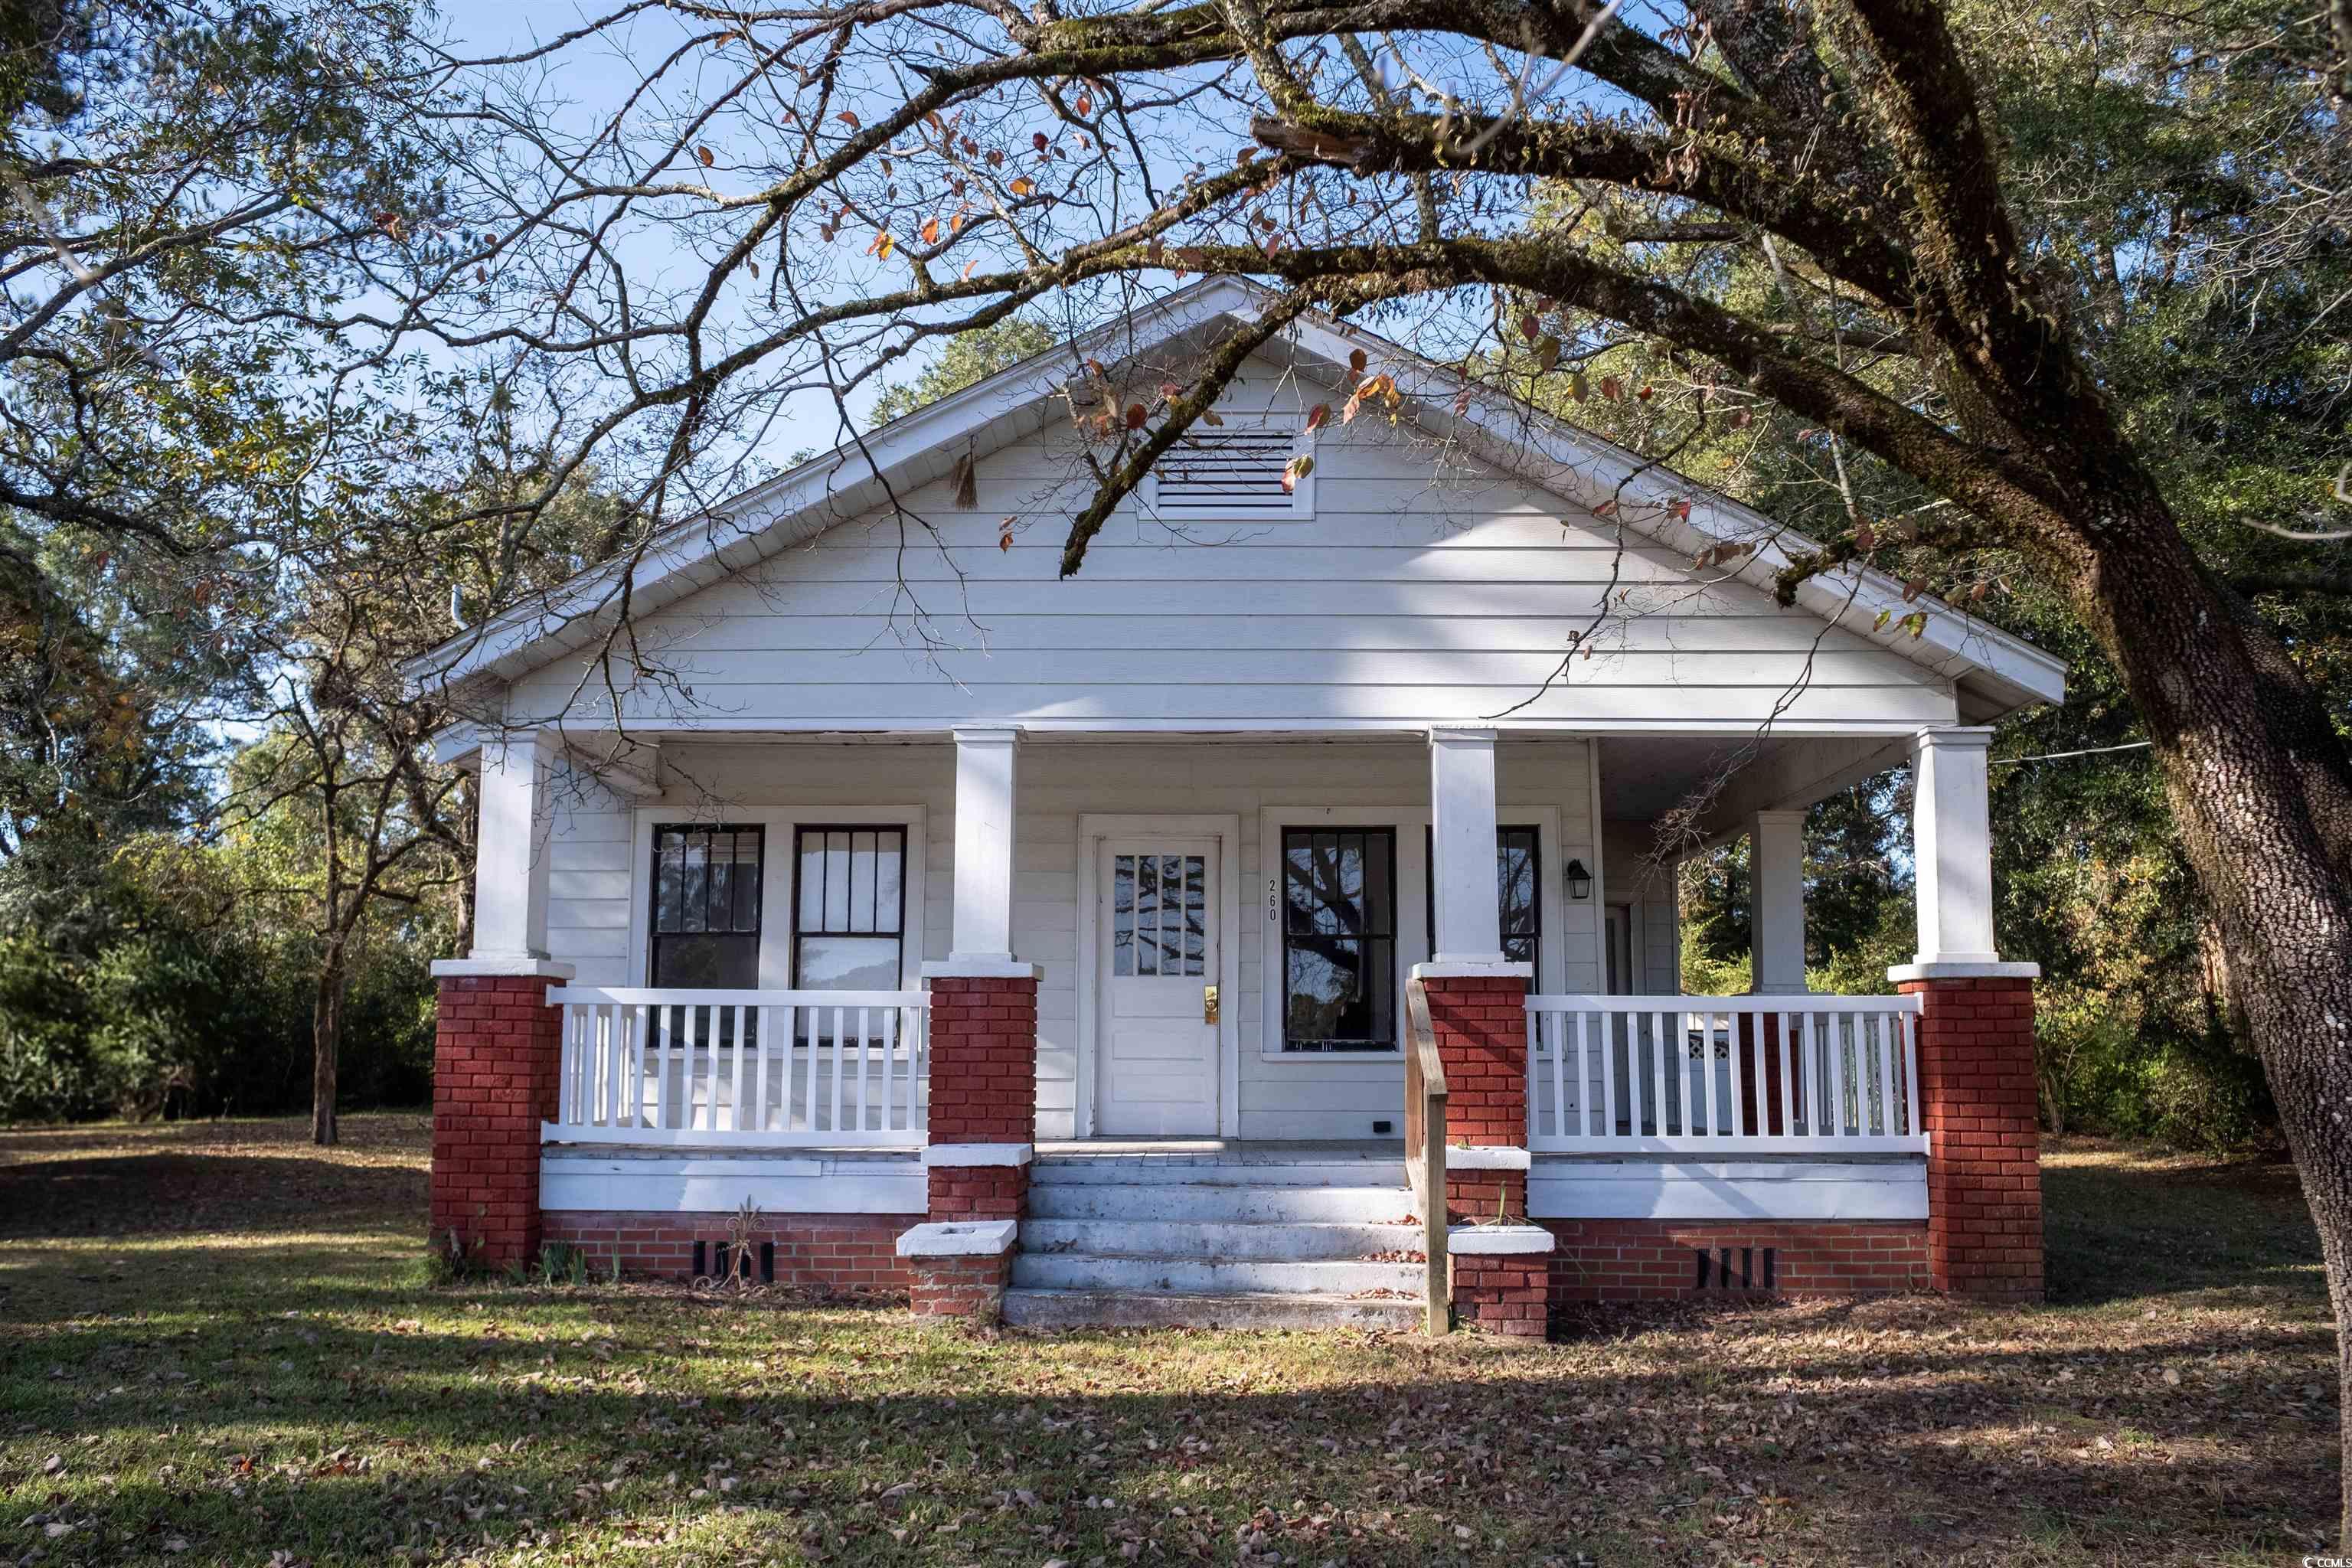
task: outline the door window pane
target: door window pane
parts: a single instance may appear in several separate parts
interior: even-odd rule
[[[1539,866],[1537,828],[1530,826],[1504,826],[1497,829],[1497,864],[1499,918],[1503,952],[1507,960],[1534,964],[1537,961],[1540,932]]]
[[[1160,901],[1159,869],[1157,857],[1144,856],[1138,858],[1136,907],[1137,938],[1137,975],[1156,976],[1159,973],[1158,927]]]
[[[1198,855],[1121,855],[1112,858],[1111,968],[1116,977],[1198,977],[1205,974],[1205,857]]]
[[[1184,973],[1189,976],[1200,976],[1205,973],[1205,856],[1183,857]]]
[[[1384,1050],[1394,1049],[1395,833],[1391,826],[1335,829],[1288,828],[1284,831],[1284,1048],[1301,1051]]]
[[[1115,857],[1114,868],[1112,938],[1113,945],[1112,966],[1114,976],[1131,977],[1136,972],[1135,937],[1137,858],[1129,854]]]

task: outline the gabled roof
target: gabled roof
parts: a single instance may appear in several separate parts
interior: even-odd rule
[[[1584,509],[1614,498],[1612,522],[1693,558],[1718,544],[1753,545],[1746,556],[1708,569],[1770,594],[1779,571],[1816,544],[1679,472],[1654,465],[1587,430],[1473,383],[1359,326],[1307,312],[1283,337],[1310,371],[1319,363],[1339,383],[1355,351],[1398,371],[1397,384],[1422,428],[1450,437],[1492,467]],[[644,616],[950,472],[956,457],[968,449],[982,457],[1036,432],[1055,415],[1050,401],[1067,376],[1068,351],[1058,347],[892,421],[869,436],[813,458],[658,536],[637,562],[626,592],[632,616]],[[1929,595],[1906,602],[1902,585],[1881,573],[1847,569],[1810,578],[1796,593],[1800,605],[1957,683],[1965,721],[1979,723],[2035,702],[2063,700],[2066,666],[2052,655]],[[422,681],[509,680],[598,639],[617,612],[623,566],[616,563],[579,574],[543,599],[485,620],[409,663],[410,679]],[[1122,362],[1192,335],[1218,318],[1255,315],[1275,295],[1244,279],[1213,278],[1192,284],[1071,344],[1079,356]],[[1926,626],[1916,636],[1904,619],[1924,610]]]

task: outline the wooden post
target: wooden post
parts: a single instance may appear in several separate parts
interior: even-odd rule
[[[1406,1056],[1406,1148],[1408,1170],[1423,1228],[1425,1261],[1425,1331],[1433,1336],[1450,1332],[1452,1317],[1446,1189],[1447,1079],[1438,1051],[1423,981],[1409,980],[1407,993],[1409,1037]]]

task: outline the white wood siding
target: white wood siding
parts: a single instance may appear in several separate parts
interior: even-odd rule
[[[905,1215],[910,1223],[921,1221],[928,1208],[927,1175],[915,1152],[865,1155],[833,1152],[813,1157],[770,1154],[736,1158],[698,1156],[616,1157],[586,1148],[554,1145],[544,1150],[541,1172],[541,1202],[542,1209],[725,1215],[750,1200],[766,1214]]]
[[[1528,700],[1557,669],[1573,634],[1591,634],[1602,603],[1635,620],[1601,623],[1593,653],[1506,723],[1593,720],[1746,724],[1799,687],[1783,721],[1948,722],[1958,714],[1950,680],[1654,545],[1627,541],[1581,506],[1445,455],[1414,430],[1370,416],[1318,437],[1312,517],[1166,528],[1127,504],[1097,538],[1077,577],[1056,580],[1067,518],[1084,500],[1075,437],[1057,427],[982,456],[975,508],[957,510],[945,480],[912,491],[908,521],[879,514],[846,520],[808,543],[713,584],[640,624],[639,638],[692,693],[692,708],[651,689],[628,699],[637,721],[713,729],[878,729],[1015,721],[1035,727],[1390,727],[1489,718]],[[519,681],[510,708],[518,718],[551,717],[577,690],[579,661],[567,658]],[[1231,399],[1235,414],[1326,396],[1268,370]],[[1016,519],[1012,548],[997,548],[1001,519]]]
[[[1630,994],[1673,996],[1681,994],[1678,910],[1674,868],[1652,866],[1648,860],[1654,840],[1651,823],[1609,820],[1602,825],[1602,896],[1606,902],[1629,905],[1633,918],[1629,937],[1633,971]]]
[[[1528,1214],[1535,1218],[1608,1218],[1696,1221],[1814,1220],[1824,1221],[1920,1221],[1928,1218],[1925,1159],[1901,1156],[1817,1161],[1714,1161],[1648,1158],[1599,1159],[1538,1154],[1528,1176]]]
[[[1269,806],[1413,807],[1398,826],[1417,837],[1429,790],[1426,744],[1392,739],[1055,741],[1054,731],[1410,731],[1434,721],[1638,722],[1661,728],[1752,725],[1790,700],[1781,721],[1904,726],[1957,718],[1952,682],[1851,633],[1635,541],[1580,506],[1442,453],[1415,431],[1372,416],[1319,436],[1311,516],[1171,530],[1127,507],[1104,528],[1076,579],[1055,576],[1067,517],[1082,500],[1072,436],[1059,427],[983,454],[975,508],[956,510],[944,480],[910,493],[911,518],[851,517],[802,547],[709,585],[636,627],[670,679],[626,698],[633,723],[673,732],[662,750],[668,804],[644,808],[583,783],[560,788],[551,841],[551,948],[589,984],[639,984],[646,894],[635,850],[647,823],[781,811],[845,821],[877,802],[920,807],[928,816],[920,957],[947,955],[952,890],[953,724],[1018,724],[1028,730],[1019,805],[1013,943],[1020,957],[1040,963],[1040,1132],[1066,1137],[1076,1120],[1077,825],[1081,813],[1234,813],[1241,821],[1238,1037],[1243,1137],[1366,1136],[1372,1119],[1400,1115],[1401,1076],[1393,1058],[1270,1056],[1262,1050],[1265,860],[1261,811]],[[1546,986],[1600,990],[1598,925],[1604,901],[1633,900],[1638,988],[1678,991],[1672,878],[1636,886],[1642,836],[1628,824],[1599,831],[1586,742],[1506,739],[1500,760],[1500,809],[1556,808],[1560,841],[1542,846],[1545,878],[1581,858],[1601,881],[1544,940],[1566,962]],[[517,720],[553,719],[579,688],[576,658],[524,677],[509,697]],[[908,742],[690,742],[689,731],[930,731],[937,738]],[[1275,404],[1286,420],[1329,395],[1266,370],[1231,400],[1236,418]],[[1400,889],[1402,930],[1422,930],[1418,881]],[[1578,636],[1595,649],[1538,697]],[[788,876],[789,845],[770,844],[771,876]],[[1015,518],[1013,547],[997,549],[1000,519]]]
[[[1363,741],[1272,742],[1204,738],[1143,743],[1035,740],[1024,745],[1016,833],[1014,952],[1044,967],[1039,1000],[1040,1135],[1070,1137],[1076,1125],[1079,817],[1083,814],[1233,813],[1240,818],[1241,929],[1225,934],[1240,953],[1241,993],[1230,1005],[1238,1026],[1240,1132],[1244,1138],[1367,1137],[1372,1120],[1402,1117],[1402,1069],[1393,1057],[1268,1058],[1263,1051],[1262,951],[1268,863],[1260,842],[1260,808],[1271,805],[1398,806],[1402,835],[1418,836],[1427,809],[1428,762],[1425,743]],[[781,743],[675,746],[665,752],[671,803],[638,808],[593,787],[559,787],[551,834],[551,946],[556,958],[578,965],[581,984],[645,984],[648,976],[632,972],[632,931],[642,930],[649,897],[632,871],[634,837],[648,820],[725,820],[732,814],[782,810],[855,821],[862,803],[921,803],[928,814],[922,956],[943,959],[950,946],[952,882],[953,752],[946,743]],[[1542,845],[1543,876],[1555,881],[1569,858],[1596,858],[1589,748],[1581,741],[1505,741],[1498,752],[1498,811],[1503,821],[1538,806],[1558,812],[1559,842]],[[1599,989],[1598,891],[1592,899],[1563,901],[1560,925],[1545,927],[1546,982],[1573,991]],[[1420,932],[1424,889],[1416,879],[1399,888],[1401,926]],[[769,876],[789,876],[788,847],[770,844]],[[1427,952],[1400,942],[1400,963],[1418,963]],[[764,941],[782,944],[790,933],[771,924]]]

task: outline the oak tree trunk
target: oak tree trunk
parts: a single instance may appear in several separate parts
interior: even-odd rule
[[[312,1142],[320,1146],[337,1143],[339,1132],[336,1112],[340,1046],[348,982],[348,956],[341,941],[331,941],[324,956],[314,992],[313,1027],[314,1037]]]
[[[2352,1312],[2352,1121],[2343,1110],[2352,1100],[2352,772],[2319,700],[2274,637],[2200,570],[2168,516],[2156,526],[2107,529],[2110,541],[2077,592],[2079,607],[2121,669],[2152,740],[2184,843],[2227,943],[2232,985],[2272,1087],[2321,1245],[2339,1338],[2339,1436],[2352,1440],[2352,1372],[2341,1328]],[[2352,1492],[2339,1500],[2339,1539],[2352,1548]]]

